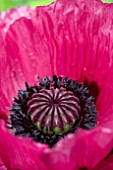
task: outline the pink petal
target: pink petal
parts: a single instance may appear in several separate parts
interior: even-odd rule
[[[1,81],[3,74],[4,76],[4,71],[6,67],[5,63],[6,59],[6,57],[5,44],[2,37],[1,32],[0,33],[0,69],[1,67],[0,72],[0,120],[2,118],[7,119],[7,115],[6,108],[9,103],[7,99],[6,101],[6,98],[3,92],[3,89],[4,85],[2,87],[2,79]],[[6,82],[4,82],[5,85]]]
[[[45,146],[42,147],[41,144],[36,144],[29,139],[20,137],[20,138],[12,136],[12,135],[7,132],[6,128],[2,125],[0,129],[0,158],[4,164],[7,168],[9,170],[14,170],[18,169],[25,170],[32,170],[30,169],[37,170],[46,170],[45,166],[39,158],[39,154],[45,149]]]
[[[6,60],[6,50],[4,46],[3,48],[3,41],[0,37],[0,50],[2,53],[0,55],[0,68],[2,68],[0,73],[1,77],[0,75],[1,82],[0,87],[1,85],[0,92],[0,111],[0,117],[2,117],[6,118],[6,115],[7,117],[9,113],[8,111],[10,106],[12,102],[12,96],[16,94],[18,89],[20,89],[20,86],[19,86],[21,83],[21,87],[24,87],[24,83],[25,79],[24,80],[23,75],[16,77],[16,82],[18,78],[19,80],[20,81],[12,85],[12,80],[14,75],[15,75],[14,71],[15,72],[13,68],[11,72],[11,70],[8,66],[10,61]],[[22,17],[23,16],[27,16],[25,17],[30,18],[30,12],[33,10],[29,7],[16,7],[18,8],[10,9],[9,10],[4,12],[0,12],[0,30],[2,33],[4,39],[5,36],[7,31],[12,23],[16,20]],[[10,85],[9,89],[5,89],[4,87],[4,83],[6,87],[6,81],[7,79],[7,83],[10,84]],[[16,86],[16,90],[15,92],[14,86]],[[8,74],[9,72],[10,70],[10,75]],[[4,69],[5,71],[5,76],[4,73]],[[20,72],[19,76],[21,74]],[[4,88],[4,90],[2,89]],[[11,96],[10,94],[11,92]]]
[[[72,78],[77,79],[82,82],[86,76],[90,83],[92,81],[96,82],[101,90],[98,98],[97,105],[101,119],[106,116],[105,110],[109,107],[109,103],[113,102],[113,95],[110,94],[112,89],[112,85],[113,79],[112,74],[113,70],[112,63],[112,34],[113,28],[111,20],[112,16],[111,9],[110,5],[103,4],[99,1],[93,0],[94,1],[88,0],[87,2],[82,0],[74,1],[60,0],[47,7],[38,7],[31,15],[34,26],[33,26],[31,21],[26,19],[22,19],[13,24],[11,28],[8,33],[7,39],[9,60],[11,60],[7,62],[15,69],[17,66],[14,61],[18,61],[21,66],[20,68],[23,75],[25,75],[28,82],[35,82],[34,78],[37,75],[43,76],[47,75],[51,75],[55,73],[58,75],[66,75]],[[19,40],[15,43],[15,38]],[[110,100],[110,101],[106,103],[107,100]],[[104,22],[105,19],[108,22]],[[109,99],[109,95],[112,97]],[[104,104],[105,108],[102,108]],[[106,93],[104,92],[108,89]]]
[[[38,34],[37,30],[36,30],[31,21],[25,18],[23,18],[16,22],[15,22],[14,26],[12,25],[9,31],[9,35],[7,37],[6,41],[6,45],[7,57],[5,63],[4,61],[4,66],[2,66],[2,71],[3,69],[5,73],[1,75],[1,91],[0,96],[1,94],[2,102],[1,109],[8,113],[9,107],[12,103],[12,97],[17,95],[18,90],[21,89],[25,89],[25,84],[24,86],[25,81],[33,85],[37,82],[37,79],[38,75],[42,77],[48,75],[52,75],[53,73],[53,67],[50,60],[51,57],[47,50],[48,50],[47,44],[43,44],[40,36],[37,36]],[[16,42],[15,39],[19,39]],[[20,33],[21,31],[21,35],[20,37]],[[42,70],[43,67],[43,72]]]
[[[42,8],[38,7],[33,14],[32,21],[39,31],[41,35],[45,35],[46,42],[49,42],[49,47],[51,47],[50,44],[54,43],[56,53],[54,54],[55,66],[55,73],[59,75],[67,75],[72,78],[79,79],[77,80],[83,81],[86,76],[89,82],[96,82],[99,88],[100,93],[96,104],[98,111],[98,127],[103,127],[96,130],[98,134],[102,135],[101,138],[105,139],[106,133],[101,134],[103,129],[111,133],[113,132],[113,122],[112,124],[113,116],[113,93],[111,93],[113,89],[113,75],[112,77],[113,69],[113,63],[112,59],[113,51],[113,28],[112,21],[113,17],[112,4],[108,5],[96,0],[90,1],[92,0],[84,1],[83,0],[73,1],[60,0],[48,7]],[[91,159],[91,165],[87,163],[86,164],[87,156],[83,163],[74,165],[76,169],[77,168],[86,166],[87,167],[92,167],[108,154],[113,146],[111,141],[113,140],[113,135],[107,142],[106,146],[103,146],[103,143],[101,143],[100,155],[98,157],[97,151],[99,140],[97,136],[95,145],[91,148],[87,146],[85,152],[92,152]],[[65,166],[62,162],[59,156],[60,152],[58,154],[56,151],[56,155],[54,158],[54,150],[50,155],[51,165],[52,161],[56,160],[55,164],[49,167],[59,168],[58,163],[59,162],[61,169],[69,168],[70,164]],[[75,162],[82,160],[80,156],[81,152],[78,152],[74,150],[79,160]],[[92,139],[88,145],[93,145]],[[80,145],[76,150],[81,151]],[[88,135],[88,139],[90,139],[91,131]],[[87,139],[83,141],[84,146],[87,141]],[[63,143],[62,146],[59,150],[63,150]],[[96,159],[92,159],[94,154],[95,158]],[[46,159],[49,160],[48,154]],[[102,152],[103,148],[105,153]],[[95,136],[92,134],[92,138]],[[70,159],[72,158],[70,153]],[[46,29],[46,34],[44,33]],[[84,134],[85,139],[86,134]],[[65,153],[63,156],[65,157]],[[56,159],[58,159],[57,163]],[[69,161],[67,158],[67,162]],[[79,142],[79,136],[78,139]]]
[[[15,75],[16,70],[10,69],[8,60],[7,56],[7,52],[5,47],[5,43],[1,34],[1,31],[0,33],[0,69],[1,67],[0,72],[0,118],[2,118],[7,119],[9,114],[9,108],[10,110],[9,106],[11,105],[12,101],[13,94],[14,95],[16,95],[18,91],[19,88],[20,90],[20,86],[21,84],[21,88],[23,84],[24,87],[24,82],[25,78],[20,74],[16,75],[15,79],[14,77],[14,73]],[[13,80],[14,78],[14,82]],[[12,83],[13,81],[13,85]]]
[[[80,0],[59,0],[47,7],[37,7],[35,11],[32,13],[31,18],[35,26],[40,33],[45,39],[50,49],[53,49],[53,55],[54,57],[52,61],[54,61],[54,72],[58,75],[66,75],[74,79],[78,79],[80,81],[84,81],[85,77],[88,79],[89,83],[93,82],[97,83],[99,90],[99,94],[96,102],[96,106],[98,111],[98,120],[99,126],[108,127],[113,129],[113,125],[111,120],[113,120],[113,93],[111,93],[113,89],[113,59],[112,61],[113,53],[113,26],[112,22],[113,18],[113,4],[105,4],[98,0],[86,0],[88,1]]]
[[[32,19],[34,24],[39,32],[45,39],[48,44],[49,48],[53,51],[54,61],[54,68],[55,66],[54,72],[59,75],[67,75],[72,78],[77,79],[82,82],[86,76],[90,83],[92,81],[96,82],[99,87],[100,93],[99,100],[98,98],[97,105],[98,109],[102,111],[103,104],[108,108],[106,101],[109,100],[109,94],[111,97],[111,101],[113,101],[110,93],[112,89],[112,85],[113,79],[112,75],[113,69],[112,65],[113,65],[112,59],[113,51],[112,45],[113,43],[113,26],[112,22],[113,14],[112,16],[113,11],[112,10],[113,4],[108,5],[96,0],[90,0],[86,1],[82,0],[60,0],[47,7],[38,7],[32,14]],[[99,114],[103,115],[103,111]],[[105,94],[106,88],[107,92]]]
[[[0,170],[7,170],[7,169],[1,160],[0,158]],[[0,119],[0,126],[4,126],[4,122]]]
[[[113,49],[112,47],[113,43],[113,27],[112,20],[113,16],[112,13],[113,13],[112,9],[113,5],[107,5],[95,0],[91,1],[91,0],[86,1],[80,0],[76,1],[60,0],[53,4],[48,7],[42,8],[38,7],[33,14],[32,20],[39,31],[46,38],[46,42],[49,42],[49,46],[54,43],[54,49],[55,53],[53,53],[55,62],[54,67],[56,68],[55,73],[59,75],[67,75],[72,78],[77,79],[82,82],[86,76],[90,83],[91,81],[96,82],[99,88],[100,92],[97,103],[96,103],[99,113],[99,117],[100,116],[99,121],[106,117],[109,119],[113,117],[109,117],[105,116],[108,115],[113,116],[107,113],[113,113],[112,112],[113,93],[111,95],[113,80],[113,75],[112,77],[113,69],[113,61],[112,63]],[[46,29],[46,34],[44,33]],[[108,112],[108,107],[110,110]]]
[[[24,16],[27,16],[25,17],[30,18],[30,12],[33,10],[29,7],[25,7],[27,6],[23,7],[25,6],[21,7],[19,7],[10,9],[4,12],[0,12],[0,27],[2,30],[3,35],[4,37],[6,33],[12,23],[16,20]]]
[[[107,155],[110,151],[113,146],[113,135],[112,131],[109,130],[111,129],[99,128],[95,128],[95,129],[88,131],[83,130],[79,129],[77,133],[69,135],[64,139],[60,140],[58,144],[52,149],[51,150],[47,149],[42,157],[43,161],[48,165],[49,170],[73,170],[77,170],[80,168],[90,168],[88,169],[95,167],[95,165]]]
[[[16,67],[18,68],[16,63],[18,63],[20,65],[21,73],[26,77],[26,81],[33,84],[35,82],[37,82],[37,76],[39,76],[43,77],[47,75],[51,75],[53,72],[51,61],[50,51],[48,51],[48,43],[47,45],[44,41],[43,43],[43,38],[39,35],[38,31],[33,25],[31,21],[25,18],[23,18],[12,24],[12,25],[8,32],[8,34],[6,40],[6,49],[8,53],[9,63],[12,68],[17,71]],[[19,41],[15,41],[15,37],[17,40]],[[21,36],[20,34],[21,32]]]
[[[7,169],[4,165],[0,159],[0,170],[7,170]]]
[[[93,169],[91,170],[108,170],[106,169],[111,170],[113,170],[113,154],[110,155],[103,160]]]

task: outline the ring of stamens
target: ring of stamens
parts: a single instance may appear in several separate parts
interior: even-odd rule
[[[94,127],[97,123],[96,121],[97,117],[97,111],[94,102],[94,97],[90,96],[88,88],[84,87],[83,83],[80,83],[76,80],[69,79],[66,77],[62,78],[55,75],[51,78],[47,77],[43,79],[39,78],[39,85],[29,86],[28,83],[25,83],[27,89],[18,91],[18,97],[14,99],[14,103],[11,107],[10,122],[11,122],[10,127],[12,128],[15,135],[27,136],[32,137],[35,141],[47,144],[52,147],[62,138],[66,136],[66,135],[70,133],[74,133],[79,127],[85,129],[90,129]]]

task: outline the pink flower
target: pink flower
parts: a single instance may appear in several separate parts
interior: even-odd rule
[[[30,15],[30,19],[23,17],[14,21],[11,25],[7,27],[7,31],[5,36],[0,35],[0,61],[0,68],[2,68],[0,71],[0,115],[1,119],[0,124],[0,165],[1,170],[7,169],[12,170],[20,169],[21,170],[72,170],[89,169],[96,170],[113,169],[113,154],[111,153],[113,146],[113,75],[112,77],[113,69],[113,4],[105,4],[98,0],[58,0],[50,5],[43,7],[37,7]],[[78,128],[75,133],[71,133],[59,140],[55,146],[51,148],[47,145],[36,142],[28,137],[17,137],[10,133],[6,126],[7,122],[7,118],[10,114],[9,107],[13,104],[12,97],[17,96],[18,90],[25,89],[24,83],[28,82],[31,87],[37,82],[37,76],[44,78],[46,75],[51,77],[55,74],[58,76],[67,76],[75,80],[76,79],[80,82],[84,82],[88,85],[90,93],[95,97],[96,106],[98,113],[97,125],[93,128],[89,130]],[[30,100],[31,104],[34,99]],[[4,30],[1,28],[2,34]],[[42,94],[46,93],[45,90]]]

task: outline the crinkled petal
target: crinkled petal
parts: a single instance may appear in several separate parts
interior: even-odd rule
[[[96,104],[99,112],[99,121],[103,120],[108,115],[112,116],[111,113],[112,113],[113,93],[111,94],[112,89],[113,91],[113,75],[112,77],[113,69],[113,63],[112,59],[113,55],[113,26],[112,22],[113,18],[113,14],[112,7],[113,9],[113,4],[108,5],[96,0],[91,1],[91,0],[86,1],[82,0],[60,0],[47,7],[42,7],[44,8],[38,7],[33,14],[32,19],[34,24],[37,28],[40,33],[45,39],[50,49],[53,51],[54,71],[57,75],[66,75],[77,80],[82,81],[87,78],[89,82],[97,83],[98,88],[99,92],[98,99]],[[108,108],[109,110],[109,115],[108,112]]]
[[[113,134],[111,130],[106,128],[98,128],[89,131],[81,130],[81,129],[73,135],[69,135],[64,139],[61,140],[54,148],[50,150],[48,149],[46,150],[44,155],[42,155],[42,158],[44,161],[48,166],[49,170],[58,170],[56,169],[63,170],[77,170],[80,168],[92,168],[110,152],[111,148],[113,145]]]
[[[9,62],[10,61],[6,60],[6,52],[5,45],[3,48],[3,40],[0,35],[0,68],[2,68],[0,74],[0,82],[1,80],[0,87],[0,117],[2,117],[7,118],[7,117],[9,114],[9,107],[13,101],[12,98],[15,94],[17,94],[18,89],[20,89],[20,83],[22,88],[23,86],[24,88],[24,84],[25,80],[21,72],[21,70],[19,66],[20,71],[18,75],[18,78],[15,74],[15,72],[13,68],[9,68]],[[2,34],[2,35],[4,39],[7,32],[7,31],[12,23],[16,20],[22,17],[23,16],[27,16],[25,17],[30,18],[30,12],[33,10],[29,7],[25,6],[26,7],[22,6],[24,7],[19,7],[11,9],[8,10],[4,12],[0,12],[0,31]],[[14,84],[12,86],[12,80],[14,76],[14,75],[16,76],[15,80],[16,79]],[[9,86],[9,89],[5,89],[4,87],[6,86],[6,81]],[[16,86],[16,92],[15,89],[14,89],[15,87],[13,86]],[[5,73],[4,75],[4,71],[5,69]],[[5,90],[2,89],[4,88]]]
[[[53,69],[53,67],[51,63],[51,57],[49,52],[48,54],[48,48],[46,43],[43,43],[42,39],[41,38],[43,37],[38,36],[38,33],[31,21],[25,18],[23,18],[13,24],[11,27],[9,31],[9,33],[6,40],[6,44],[7,58],[2,69],[3,71],[4,69],[4,73],[1,77],[1,87],[1,97],[2,101],[5,106],[6,107],[1,106],[4,110],[4,112],[8,111],[9,107],[12,103],[13,102],[12,97],[17,96],[17,93],[19,89],[25,89],[25,82],[27,81],[30,85],[34,85],[34,83],[37,83],[37,77],[40,76],[42,77],[48,75],[52,75]],[[20,37],[20,33],[21,31],[21,35]]]
[[[6,55],[5,44],[3,40],[3,38],[1,34],[1,31],[0,34],[0,69],[1,67],[0,72],[0,120],[2,118],[7,119],[8,114],[7,116],[7,110],[6,109],[9,103],[7,99],[6,101],[6,98],[3,92],[3,90],[4,84],[2,87],[2,77],[4,73],[4,69],[6,69],[6,64],[5,66],[6,60]]]
[[[103,160],[93,169],[91,170],[105,170],[110,169],[108,170],[113,170],[113,154],[111,154],[108,156]]]
[[[82,81],[86,78],[88,79],[89,83],[96,82],[98,86],[99,90],[99,94],[98,99],[96,104],[99,112],[99,122],[103,123],[102,122],[108,113],[107,109],[109,108],[109,113],[113,112],[112,111],[111,104],[113,101],[113,94],[111,94],[113,80],[112,74],[113,70],[113,64],[112,60],[113,48],[112,49],[113,41],[112,34],[113,31],[111,9],[112,5],[107,5],[100,2],[101,1],[93,0],[94,1],[88,0],[87,2],[82,0],[72,1],[63,0],[59,0],[48,7],[38,7],[31,15],[32,21],[26,19],[22,19],[13,24],[10,29],[8,33],[7,39],[9,60],[8,62],[15,71],[18,62],[20,72],[25,75],[28,82],[34,82],[37,75],[42,76],[51,75],[55,73],[58,75],[65,75],[78,80]],[[15,42],[15,38],[19,40]],[[107,22],[103,21],[107,20]],[[109,99],[109,95],[111,96]],[[112,116],[111,114],[108,115]]]
[[[16,20],[24,16],[27,16],[25,17],[30,18],[30,13],[32,10],[31,8],[26,6],[22,6],[22,7],[13,8],[3,12],[2,10],[0,13],[0,27],[2,30],[3,35],[4,37],[6,33],[12,23]]]
[[[38,7],[33,15],[32,19],[34,24],[42,35],[45,35],[47,43],[50,39],[49,48],[54,42],[54,45],[56,53],[54,54],[55,66],[55,73],[59,75],[67,75],[72,78],[82,81],[86,78],[88,79],[89,83],[97,83],[99,94],[96,103],[97,108],[98,112],[98,125],[96,130],[98,134],[105,128],[106,131],[108,127],[108,132],[113,133],[113,122],[112,124],[113,116],[113,92],[112,94],[113,86],[113,75],[112,77],[113,69],[113,60],[112,62],[113,54],[113,26],[112,22],[113,18],[112,4],[108,5],[96,0],[91,1],[91,0],[86,1],[80,0],[72,1],[60,0],[55,3],[49,6],[44,8]],[[91,160],[91,165],[85,162],[85,163],[81,161],[80,152],[73,150],[78,158],[76,162],[82,162],[81,165],[75,165],[75,169],[81,167],[92,167],[107,155],[113,146],[112,142],[113,136],[109,138],[107,145],[103,146],[103,144],[101,141],[100,157],[97,153],[97,148],[99,141],[98,136],[95,141],[97,143],[95,144],[90,158]],[[61,170],[63,165],[60,158],[56,152],[55,161],[57,156],[59,161],[52,167],[57,167],[58,163],[61,163]],[[85,152],[90,152],[91,148],[87,146]],[[103,133],[101,137],[105,140],[106,133]],[[91,131],[86,138],[90,139]],[[77,147],[77,151],[81,151],[81,147]],[[92,144],[92,140],[90,140],[88,145]],[[82,145],[85,145],[86,141],[85,139]],[[64,167],[68,169],[69,167],[64,165]],[[104,148],[105,153],[101,152]],[[70,155],[70,161],[72,158],[71,153]],[[59,150],[63,150],[63,143],[61,149]],[[53,152],[50,157],[53,158]],[[94,160],[93,158],[93,154],[95,155]],[[44,30],[46,30],[46,34],[45,34]],[[47,161],[49,158],[47,155]],[[79,142],[79,135],[78,140]],[[76,148],[76,142],[75,145]]]
[[[26,138],[27,139],[20,137],[22,138],[15,137],[8,133],[4,125],[3,124],[1,125],[0,123],[0,158],[5,166],[8,170],[14,170],[18,169],[25,170],[32,170],[30,169],[37,170],[46,170],[46,168],[42,162],[39,157],[41,151],[42,153],[45,148],[47,147],[45,146],[41,147],[43,146],[40,144],[36,144],[32,141],[31,140]]]
[[[6,48],[5,43],[1,34],[1,31],[0,33],[0,69],[1,67],[0,72],[0,118],[2,118],[7,119],[9,114],[9,109],[10,109],[9,107],[11,104],[13,100],[12,99],[13,95],[16,95],[18,91],[19,88],[20,90],[20,87],[24,87],[25,78],[24,77],[21,73],[19,74],[15,74],[16,70],[10,68],[9,63],[7,56]],[[13,80],[13,85],[12,83]]]
[[[35,82],[37,82],[37,76],[38,76],[42,77],[47,75],[51,75],[53,70],[51,63],[51,58],[50,53],[48,50],[48,44],[45,43],[43,37],[40,36],[42,35],[39,35],[38,31],[33,25],[32,21],[28,19],[24,18],[22,18],[13,24],[9,30],[8,33],[6,41],[7,44],[6,49],[8,53],[9,63],[10,66],[17,72],[18,70],[16,69],[17,63],[20,65],[20,72],[26,77],[26,81],[33,84]],[[15,37],[17,40],[19,41],[15,41]],[[21,31],[21,35],[20,37],[20,33]]]

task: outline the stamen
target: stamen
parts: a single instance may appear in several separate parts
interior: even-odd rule
[[[18,94],[18,98],[14,98],[14,103],[11,108],[11,112],[14,112],[10,116],[11,121],[11,126],[14,130],[15,135],[27,136],[31,137],[36,141],[43,143],[49,144],[51,147],[55,145],[60,138],[65,137],[69,133],[74,133],[78,128],[91,129],[96,125],[97,113],[93,100],[94,100],[92,96],[90,96],[88,89],[82,84],[77,81],[66,78],[68,77],[61,78],[63,77],[57,77],[55,74],[51,80],[49,77],[43,79],[39,78],[39,85],[30,86],[26,82],[26,90],[19,90]]]

